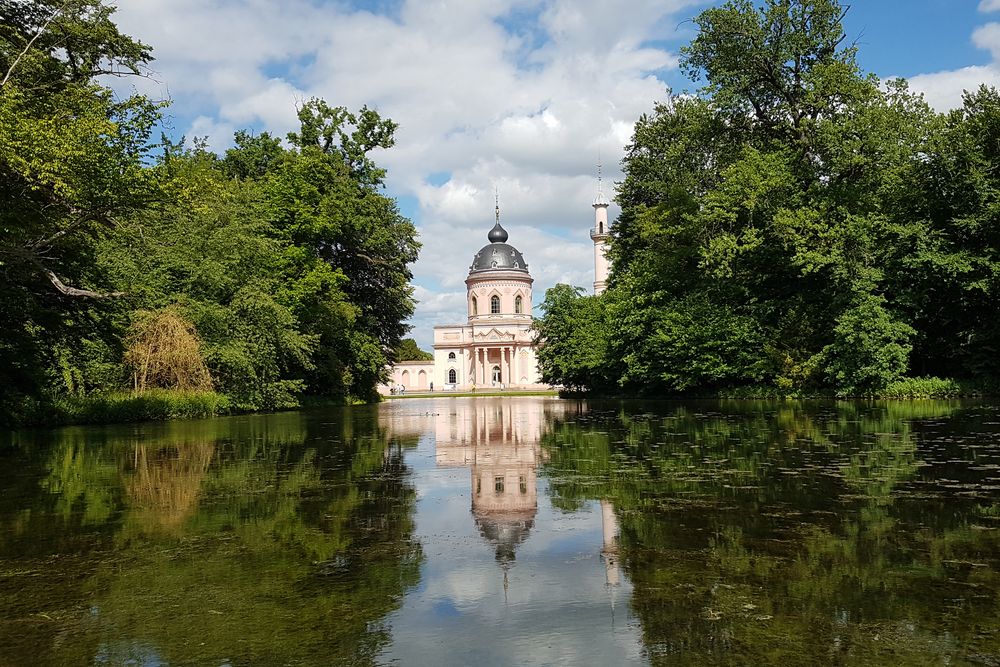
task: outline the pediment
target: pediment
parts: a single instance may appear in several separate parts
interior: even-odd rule
[[[511,341],[515,340],[515,334],[510,332],[501,331],[495,327],[487,331],[475,334],[474,339],[478,341]]]

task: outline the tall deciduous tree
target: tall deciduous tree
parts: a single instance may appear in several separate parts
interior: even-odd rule
[[[539,345],[537,354],[539,369],[544,383],[564,386],[569,389],[598,388],[602,389],[613,388],[605,379],[611,370],[608,349],[608,325],[605,305],[595,297],[582,295],[582,289],[563,284],[559,284],[546,291],[545,299],[541,306],[542,316],[534,322],[535,341]]]
[[[883,82],[860,71],[841,24],[845,10],[836,0],[767,0],[758,6],[748,0],[734,0],[697,16],[698,35],[682,52],[682,67],[693,79],[706,83],[698,95],[676,97],[639,120],[624,162],[626,177],[618,196],[623,210],[613,235],[611,288],[606,297],[611,314],[613,356],[627,361],[618,383],[634,390],[682,391],[764,382],[788,389],[829,384],[846,392],[876,391],[907,372],[916,331],[901,298],[899,279],[890,273],[909,251],[899,239],[913,237],[919,224],[898,214],[896,203],[909,196],[913,173],[925,163],[928,139],[940,124],[935,114],[900,82]]]
[[[213,383],[237,408],[254,409],[294,406],[303,392],[346,397],[372,397],[413,310],[410,267],[419,248],[414,228],[382,190],[385,173],[374,157],[392,146],[395,124],[367,107],[355,113],[312,99],[299,109],[300,130],[289,135],[290,148],[269,134],[236,133],[235,145],[220,158],[197,139],[192,148],[164,137],[158,145],[150,141],[160,108],[141,96],[118,99],[97,77],[141,73],[151,58],[150,47],[120,33],[112,20],[113,9],[98,0],[0,1],[0,320],[0,420],[43,394],[131,387],[124,349],[127,331],[143,318],[143,311],[172,312],[190,324]]]
[[[125,215],[145,205],[151,199],[152,185],[143,164],[149,148],[150,131],[158,116],[157,106],[141,96],[118,99],[94,81],[96,76],[139,73],[151,57],[149,47],[120,33],[111,20],[113,9],[96,0],[36,1],[0,0],[0,274],[3,282],[0,304],[0,403],[16,402],[19,396],[35,394],[52,381],[69,390],[79,389],[65,362],[70,352],[82,349],[80,339],[107,329],[108,305],[93,303],[121,295],[94,267],[94,244]]]

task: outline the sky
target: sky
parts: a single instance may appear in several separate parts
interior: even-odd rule
[[[678,50],[693,38],[693,18],[712,0],[341,0],[119,0],[116,21],[122,31],[152,46],[155,57],[150,77],[111,82],[121,92],[137,91],[170,101],[165,126],[172,136],[203,137],[219,152],[230,146],[234,130],[268,131],[281,137],[295,128],[295,105],[315,96],[354,110],[366,104],[399,124],[394,147],[373,157],[389,171],[385,189],[417,227],[423,247],[413,270],[417,306],[411,334],[424,349],[430,349],[433,325],[465,321],[465,279],[474,253],[484,245],[494,217],[494,195],[498,191],[502,223],[530,266],[536,311],[548,287],[560,282],[593,288],[592,202],[597,191],[597,165],[601,162],[606,192],[613,196],[614,181],[621,179],[620,161],[636,120],[673,92],[697,90],[678,70]],[[844,23],[848,39],[858,45],[860,66],[884,78],[904,77],[939,111],[960,106],[963,89],[1000,84],[1000,0],[855,0]]]

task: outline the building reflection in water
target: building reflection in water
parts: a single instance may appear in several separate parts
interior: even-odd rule
[[[601,556],[604,563],[606,575],[606,584],[610,587],[616,587],[620,585],[619,555],[618,539],[619,531],[613,505],[610,500],[601,500],[602,524],[603,543],[601,552]]]
[[[472,515],[481,536],[494,547],[496,559],[506,573],[516,557],[516,550],[527,538],[534,524],[538,506],[537,487],[537,468],[543,455],[539,445],[543,426],[555,416],[553,412],[564,413],[566,405],[554,401],[525,403],[518,401],[472,401],[448,415],[439,415],[436,424],[436,464],[441,467],[471,467],[470,484]]]
[[[602,532],[603,540],[601,552],[601,556],[605,569],[605,580],[610,602],[612,625],[614,627],[614,618],[617,590],[621,583],[619,563],[619,528],[612,501],[603,499],[600,501],[602,521]]]
[[[393,416],[391,428],[398,433],[417,431],[433,432],[436,444],[435,463],[438,468],[470,468],[471,514],[481,537],[493,547],[496,561],[503,571],[505,592],[508,584],[508,573],[516,558],[516,551],[528,538],[535,524],[538,507],[537,470],[548,457],[540,445],[543,433],[554,421],[563,419],[579,409],[578,405],[567,401],[507,398],[478,398],[434,403],[437,413],[406,414],[402,409]],[[613,613],[617,588],[622,584],[619,557],[619,529],[613,505],[610,500],[601,500],[602,543],[600,554]]]

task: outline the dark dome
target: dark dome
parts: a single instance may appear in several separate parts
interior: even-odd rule
[[[500,224],[498,220],[490,232],[489,231],[488,238],[491,243],[505,243],[508,239],[508,234]]]
[[[470,267],[470,273],[482,271],[503,270],[510,270],[528,273],[528,267],[521,253],[516,248],[507,244],[508,234],[498,221],[488,235],[491,244],[485,246],[476,254]]]
[[[495,547],[497,561],[508,562],[515,560],[516,548],[527,539],[530,531],[533,527],[534,511],[500,512],[495,513],[479,512],[474,513],[475,523],[479,530],[482,537]]]

